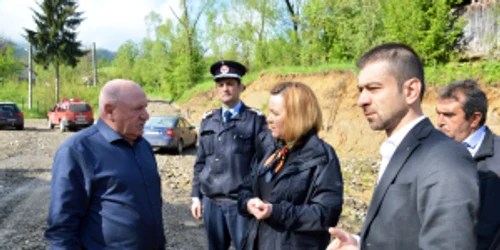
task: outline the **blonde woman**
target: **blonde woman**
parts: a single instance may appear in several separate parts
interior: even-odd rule
[[[337,224],[341,212],[343,200],[343,183],[338,159],[332,147],[319,138],[317,134],[321,130],[322,120],[322,115],[317,99],[311,89],[303,83],[291,82],[285,82],[276,84],[272,89],[269,104],[270,113],[267,119],[268,125],[266,151],[262,160],[255,159],[252,165],[253,172],[246,180],[240,193],[239,202],[240,213],[247,215],[251,218],[246,230],[242,243],[242,249],[249,250],[259,249],[263,250],[326,249],[330,239],[327,229]]]

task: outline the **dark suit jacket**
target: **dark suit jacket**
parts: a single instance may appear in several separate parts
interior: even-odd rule
[[[479,212],[478,231],[478,250],[487,250],[491,245],[491,249],[499,248],[500,242],[496,242],[494,246],[491,244],[494,238],[499,231],[500,227],[500,158],[500,137],[496,136],[487,127],[484,139],[480,147],[473,158],[477,163],[480,185],[480,198],[481,204]]]
[[[476,248],[476,231],[477,213],[479,205],[479,192],[476,165],[470,154],[464,146],[448,137],[434,128],[428,119],[424,119],[415,126],[406,136],[396,150],[389,163],[374,192],[363,227],[361,234],[361,249],[400,250],[422,249],[457,250],[470,250]]]

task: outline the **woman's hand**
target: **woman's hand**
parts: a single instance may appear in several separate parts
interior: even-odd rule
[[[269,218],[272,212],[272,204],[265,202],[258,198],[251,198],[247,203],[247,211],[251,214],[258,220],[263,220]]]
[[[262,201],[258,198],[251,198],[247,203],[247,209],[248,213],[249,213],[255,216],[255,212],[256,213],[258,209],[257,208],[257,204],[262,203]]]

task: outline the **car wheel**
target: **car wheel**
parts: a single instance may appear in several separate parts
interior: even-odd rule
[[[18,130],[23,130],[24,128],[24,124],[19,124],[21,125],[17,125],[14,127]]]
[[[159,153],[163,150],[162,149],[161,147],[153,146],[152,149],[154,153]]]
[[[59,127],[61,132],[65,132],[67,129],[67,124],[66,120],[61,120]]]
[[[180,156],[183,152],[183,148],[184,146],[183,144],[183,140],[181,139],[180,138],[177,146],[177,152]]]
[[[54,128],[54,124],[51,123],[50,118],[48,121],[48,127],[49,129],[53,129]]]
[[[192,145],[193,148],[196,148],[197,146],[198,141],[198,137],[196,136],[195,135],[194,141]]]

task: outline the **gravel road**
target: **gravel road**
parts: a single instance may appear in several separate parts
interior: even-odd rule
[[[57,129],[51,130],[47,128],[46,120],[26,119],[25,124],[26,129],[22,131],[8,130],[0,130],[0,250],[7,249],[47,249],[48,243],[42,235],[47,226],[46,222],[50,193],[51,166],[55,152],[61,143],[74,133],[72,132],[61,133]],[[182,156],[172,154],[168,152],[155,154],[162,180],[164,228],[167,240],[167,249],[178,250],[197,250],[206,248],[206,240],[202,223],[192,218],[189,211],[190,199],[191,178],[195,159],[195,149],[187,149]],[[370,158],[366,159],[344,159],[341,163],[346,187],[345,204],[340,223],[340,227],[353,232],[359,231],[363,219],[366,213],[367,203],[370,197],[376,175],[376,160]]]
[[[57,129],[51,130],[47,129],[46,120],[38,120],[26,119],[24,131],[6,130],[0,130],[0,249],[47,249],[48,243],[42,235],[47,226],[46,222],[50,193],[51,166],[54,155],[59,145],[73,133],[61,133]],[[189,149],[181,156],[166,153],[156,154],[159,169],[162,179],[164,205],[163,210],[167,249],[183,250],[204,249],[206,244],[202,223],[191,218],[189,207],[190,202],[189,195],[193,165],[195,156],[195,149]]]

